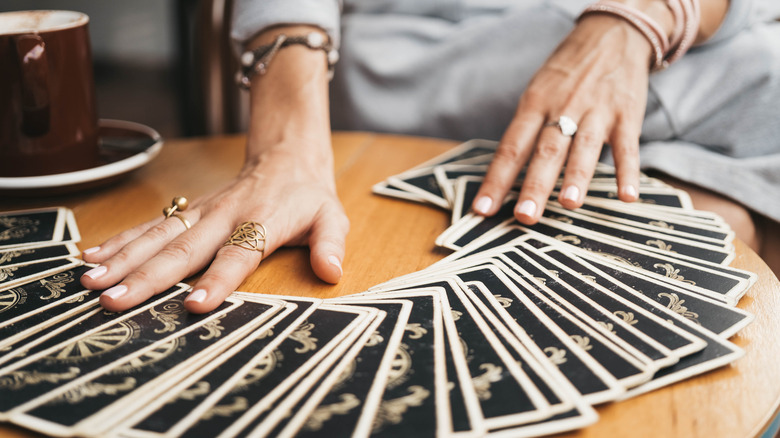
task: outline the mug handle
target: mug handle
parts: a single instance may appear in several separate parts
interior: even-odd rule
[[[44,135],[50,130],[50,94],[48,80],[48,64],[44,41],[39,35],[22,35],[15,38],[18,59],[21,72],[22,94],[22,131],[27,135],[32,137]]]

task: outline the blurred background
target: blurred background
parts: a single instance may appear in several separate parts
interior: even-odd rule
[[[227,36],[232,4],[230,0],[138,0],[128,1],[82,0],[3,0],[0,4],[0,12],[21,10],[48,9],[75,10],[89,15],[98,109],[99,117],[133,121],[147,125],[159,131],[164,138],[238,132],[243,125],[242,100],[247,97],[234,86],[235,61]]]

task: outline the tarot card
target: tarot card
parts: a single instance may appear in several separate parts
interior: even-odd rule
[[[452,205],[454,205],[455,195],[454,197],[456,179],[460,177],[470,176],[475,177],[484,177],[489,165],[457,165],[449,164],[447,165],[440,165],[433,168],[433,173],[437,183],[441,189],[445,199]]]
[[[407,172],[399,176],[394,176],[387,179],[388,183],[393,186],[416,195],[428,202],[439,207],[446,209],[450,209],[450,204],[441,188],[438,184],[432,169],[426,168]]]
[[[412,287],[439,287],[446,293],[452,310],[455,328],[458,336],[456,343],[466,349],[465,354],[467,367],[463,372],[467,378],[464,384],[471,387],[468,391],[474,393],[479,404],[479,409],[471,409],[480,413],[485,427],[490,428],[521,424],[541,419],[551,415],[548,403],[496,337],[490,330],[465,296],[454,278],[450,279],[440,275],[441,281],[422,282]]]
[[[33,315],[43,312],[53,307],[64,306],[69,309],[81,304],[90,291],[81,286],[79,279],[90,268],[85,266],[74,266],[74,267],[10,289],[3,290],[0,294],[0,337],[0,347],[4,344],[3,340],[9,337],[35,325],[47,321],[38,319],[31,323],[22,323]],[[16,326],[12,329],[3,330],[10,326]],[[53,314],[49,314],[47,318],[51,318]]]
[[[693,210],[693,206],[689,196],[686,191],[667,187],[642,187],[637,202],[648,208],[658,206],[672,207],[678,209],[684,209]],[[617,200],[618,198],[616,185],[610,184],[601,185],[595,184],[591,184],[588,188],[587,196],[597,198]]]
[[[446,295],[439,288],[416,288],[393,292],[388,291],[362,296],[381,299],[401,299],[413,301],[413,305],[406,331],[396,354],[396,361],[400,367],[399,372],[392,375],[388,382],[375,418],[371,436],[375,437],[423,434],[430,436],[446,436],[454,430],[449,404],[449,396],[447,388],[446,359],[444,352],[445,337],[451,351],[457,378],[456,382],[464,393],[471,430],[480,430],[481,424],[475,413],[478,408],[476,395],[468,392],[465,370],[467,366],[460,346],[446,327],[454,328],[454,324]],[[405,413],[397,410],[399,406],[406,407]]]
[[[485,419],[485,426],[489,429],[520,425],[544,419],[554,414],[544,394],[536,386],[517,361],[506,348],[471,302],[467,295],[470,291],[462,281],[459,287],[453,287],[450,302],[459,336],[464,346],[471,376],[481,405],[481,410]]]
[[[641,310],[631,307],[626,313],[625,305],[614,310],[614,302],[600,297],[598,291],[591,290],[591,296],[596,297],[600,302],[612,306],[609,310],[583,293],[589,284],[579,282],[577,278],[567,274],[561,267],[533,255],[524,247],[525,251],[505,252],[499,257],[507,261],[506,264],[521,275],[529,275],[529,283],[538,282],[536,289],[553,300],[583,321],[596,329],[603,328],[616,337],[613,342],[625,350],[640,358],[649,358],[656,367],[668,366],[678,361],[682,354],[677,354],[652,336],[661,332],[668,336],[678,335],[674,338],[686,347],[693,345],[692,350],[683,350],[680,352],[691,353],[701,349],[704,345],[673,332],[660,323],[655,324],[651,332],[647,333],[636,327],[636,319],[625,320]],[[579,289],[571,286],[566,280],[578,282]],[[539,264],[546,262],[545,266]]]
[[[354,337],[350,338],[349,343],[340,345],[335,349],[333,354],[317,366],[322,372],[310,375],[305,378],[283,398],[279,402],[259,423],[255,418],[250,428],[245,429],[249,436],[291,436],[285,430],[294,414],[303,409],[308,400],[320,398],[320,394],[329,390],[351,363],[384,319],[385,313],[376,309],[364,307],[360,308],[371,313],[371,319],[367,325],[354,332]],[[345,309],[351,306],[340,306]]]
[[[77,247],[73,243],[64,244],[59,243],[51,245],[28,247],[22,247],[0,250],[0,269],[14,267],[28,264],[78,256],[80,254]]]
[[[254,370],[249,376],[255,382],[260,381],[275,365],[273,351],[306,320],[321,302],[321,300],[276,296],[266,296],[275,299],[283,298],[287,306],[271,319],[225,352],[190,374],[164,395],[155,399],[138,410],[119,427],[117,435],[129,437],[175,436],[176,425],[184,418],[210,394],[210,390],[219,387],[232,376],[234,371],[250,364],[255,366]],[[250,301],[263,296],[258,294],[235,293],[234,296]]]
[[[6,267],[0,267],[0,291],[7,290],[18,286],[74,267],[83,264],[81,260],[70,258],[62,258],[35,263]]]
[[[386,317],[363,348],[346,374],[331,390],[307,418],[301,429],[297,431],[296,436],[320,436],[324,433],[329,436],[366,436],[370,435],[374,418],[392,369],[393,362],[407,324],[412,305],[410,301],[401,300],[393,301],[344,300],[339,302],[353,306],[372,306],[386,312]]]
[[[158,310],[155,320],[163,325],[153,330],[143,330],[139,337],[154,338],[149,334],[172,333],[161,339],[155,340],[146,347],[120,358],[101,368],[78,378],[13,410],[9,415],[11,422],[56,435],[75,434],[80,435],[104,433],[136,409],[165,391],[195,368],[217,355],[278,312],[283,305],[277,300],[259,300],[249,303],[229,297],[222,309],[205,316],[190,314],[181,305],[174,308],[170,302]],[[103,358],[108,361],[114,358]]]
[[[606,207],[594,202],[590,202],[586,201],[577,211],[584,214],[632,226],[667,234],[678,236],[697,241],[714,245],[721,245],[725,248],[729,248],[734,236],[734,232],[730,230],[726,231],[692,222],[683,221],[676,218],[658,214],[653,214],[645,209],[640,212],[629,209],[619,209],[612,206]]]
[[[645,276],[640,275],[631,270],[623,270],[597,259],[586,260],[581,258],[575,258],[580,265],[591,268],[599,275],[592,275],[597,280],[610,289],[617,287],[621,290],[628,291],[630,295],[638,295],[668,311],[717,334],[725,338],[731,337],[755,319],[753,315],[743,310],[706,297]]]
[[[57,313],[57,308],[50,309],[52,319],[51,323],[39,325],[4,340],[4,347],[0,348],[0,366],[6,366],[44,349],[48,346],[55,345],[61,341],[63,332],[72,331],[74,326],[80,324],[86,319],[94,317],[103,310],[98,304],[96,299],[94,303],[90,300],[81,307],[68,312],[69,316],[63,317]],[[41,316],[46,317],[44,312]],[[60,341],[55,340],[59,337]]]
[[[695,264],[605,240],[599,240],[584,232],[574,235],[543,223],[537,223],[533,229],[518,225],[507,226],[501,232],[498,240],[495,235],[485,236],[486,242],[476,241],[457,256],[464,256],[472,252],[483,251],[485,246],[499,244],[528,234],[532,237],[553,236],[568,248],[587,259],[602,258],[612,264],[617,264],[623,269],[630,269],[651,277],[660,279],[729,304],[733,306],[755,280],[755,275],[741,270],[708,264]]]
[[[525,345],[501,322],[499,318],[479,297],[490,292],[481,282],[467,283],[474,304],[499,337],[502,343],[515,358],[534,384],[544,396],[550,406],[551,415],[547,419],[518,426],[512,426],[490,430],[490,436],[530,437],[545,434],[558,433],[584,427],[597,421],[597,414],[569,382],[566,378],[538,347],[527,338]],[[504,299],[500,296],[494,296],[499,303]]]
[[[615,385],[623,388],[635,386],[649,379],[657,368],[650,366],[650,361],[640,353],[605,330],[599,330],[584,323],[550,299],[539,292],[530,284],[506,266],[502,268],[499,274],[491,272],[489,277],[484,270],[476,274],[493,294],[500,289],[505,304],[509,304],[506,311],[511,314],[519,326],[524,329],[540,346],[545,344],[546,352],[564,368],[568,366],[567,351],[580,356],[581,366],[596,364],[592,369],[593,374],[603,373],[606,377],[602,378],[605,383]],[[594,399],[599,403],[603,394],[591,395],[580,390],[587,400]],[[580,382],[579,386],[572,380],[576,387],[587,387]],[[535,321],[533,316],[525,316],[532,314],[538,315]],[[569,369],[569,376],[576,370]],[[472,281],[469,277],[463,281]],[[504,281],[510,284],[500,285]],[[543,324],[534,324],[537,320]]]
[[[651,231],[647,231],[583,215],[557,207],[553,203],[549,203],[540,222],[574,234],[579,234],[581,229],[600,234],[603,239],[617,240],[626,245],[637,246],[673,257],[687,256],[697,260],[705,260],[712,263],[727,264],[733,259],[734,255],[732,251],[717,246],[695,242],[679,237],[667,235]]]
[[[247,433],[267,418],[272,409],[299,387],[311,388],[314,384],[356,340],[378,313],[369,309],[321,304],[270,352],[259,355],[239,368],[226,370],[229,375],[219,387],[212,387],[207,397],[171,428],[166,436],[201,434],[207,436],[231,437],[243,431]]]
[[[162,337],[169,331],[163,323],[169,320],[168,314],[177,309],[183,309],[182,301],[186,293],[183,286],[178,286],[166,292],[162,297],[119,314],[103,311],[63,332],[49,340],[59,342],[0,369],[0,418],[4,418],[4,414],[13,409],[68,382],[72,381],[105,365],[109,359],[119,360],[126,355],[145,347],[156,339]],[[150,334],[150,338],[141,337],[141,330],[145,328],[144,335],[152,325],[157,330],[157,324],[163,324],[163,332]]]
[[[571,293],[585,298],[605,311],[621,318],[624,322],[666,348],[678,358],[691,354],[702,349],[706,344],[698,338],[668,323],[666,318],[657,316],[646,306],[638,305],[634,302],[623,298],[602,287],[594,277],[595,271],[589,271],[589,275],[585,276],[547,254],[531,250],[529,246],[521,244],[524,252],[541,266],[550,272],[554,273],[554,278],[544,284],[557,291],[561,288],[553,286],[552,282],[562,283]],[[562,252],[553,250],[555,255]],[[558,294],[565,299],[566,295]],[[570,264],[576,263],[570,259]]]
[[[22,246],[48,244],[62,241],[66,222],[67,210],[61,207],[14,211],[0,213],[0,249],[7,249]]]
[[[385,312],[385,316],[341,375],[332,387],[324,386],[318,387],[299,409],[294,409],[294,415],[278,435],[285,436],[293,434],[297,437],[316,436],[370,436],[372,429],[372,425],[391,371],[394,359],[406,327],[413,302],[404,300],[339,300],[339,303],[354,306],[368,306]]]

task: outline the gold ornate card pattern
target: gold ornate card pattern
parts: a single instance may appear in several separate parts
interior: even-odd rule
[[[479,368],[484,374],[472,377],[472,382],[478,398],[483,401],[488,400],[493,396],[490,390],[493,383],[500,381],[503,374],[503,368],[494,364],[488,363],[484,363],[479,366]]]
[[[125,344],[134,338],[138,336],[139,329],[137,323],[129,321],[121,321],[110,327],[81,339],[77,340],[45,357],[50,361],[65,362],[76,362],[88,358],[109,352]]]
[[[186,311],[182,300],[170,300],[163,303],[162,310],[158,311],[153,308],[149,310],[153,318],[153,319],[159,322],[163,325],[162,327],[154,330],[154,332],[160,334],[168,332],[172,332],[176,330],[176,326],[181,325],[182,321],[178,321]]]
[[[67,372],[59,373],[48,373],[36,371],[31,371],[19,370],[8,373],[0,377],[0,388],[14,390],[18,390],[30,385],[34,385],[45,382],[56,384],[64,380],[71,380],[77,377],[80,373],[80,369],[76,367],[69,367]]]
[[[0,292],[0,313],[6,311],[24,303],[26,300],[27,295],[24,289],[20,287],[20,288],[11,289],[4,291]]]
[[[340,401],[327,405],[323,405],[314,410],[307,419],[302,430],[313,431],[321,430],[324,424],[336,415],[346,415],[354,409],[361,405],[361,401],[353,394],[346,393],[339,396]]]
[[[688,310],[687,306],[684,306],[685,300],[679,298],[678,294],[672,293],[661,293],[657,295],[660,298],[665,298],[669,300],[667,307],[674,312],[687,319],[697,324],[697,325],[701,325],[698,319],[699,314]]]
[[[294,332],[290,334],[289,338],[301,344],[301,346],[295,349],[295,352],[301,354],[317,349],[317,345],[318,339],[313,337],[312,336],[312,331],[316,326],[312,323],[306,321],[297,328]]]
[[[39,221],[24,217],[0,217],[0,227],[5,228],[4,230],[0,231],[0,242],[15,239],[19,239],[23,238],[27,235],[34,233],[38,231]]]
[[[14,276],[14,272],[18,270],[18,268],[16,267],[7,267],[5,268],[0,268],[0,281],[4,281]]]
[[[20,256],[25,255],[31,254],[35,251],[28,249],[23,250],[19,250],[11,251],[4,253],[0,255],[0,264],[7,263]]]
[[[50,292],[50,295],[39,298],[43,300],[58,299],[65,291],[65,286],[75,280],[73,277],[73,271],[67,271],[39,280],[39,281],[42,286]]]

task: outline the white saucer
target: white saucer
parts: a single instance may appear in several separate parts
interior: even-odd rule
[[[119,120],[99,119],[100,150],[100,165],[89,169],[65,173],[39,176],[21,177],[0,177],[0,194],[23,194],[50,195],[76,191],[81,189],[94,187],[112,182],[124,175],[145,165],[157,156],[161,150],[163,143],[161,136],[156,130],[142,124]]]

